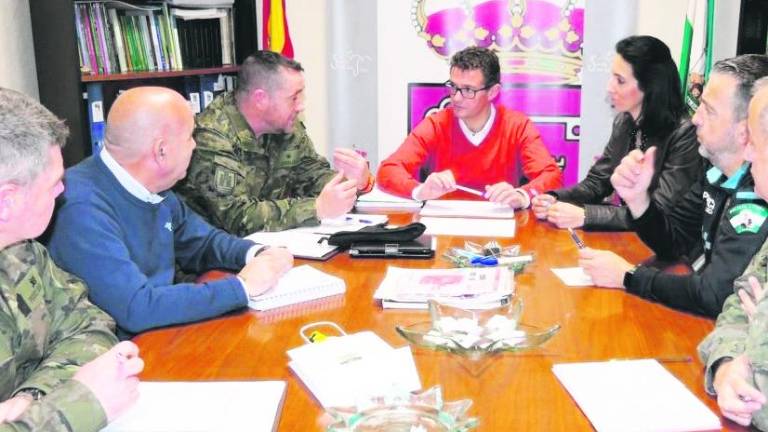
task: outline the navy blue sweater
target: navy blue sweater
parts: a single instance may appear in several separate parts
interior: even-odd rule
[[[123,333],[134,334],[151,328],[206,319],[247,305],[247,297],[239,280],[234,276],[202,284],[182,283],[174,284],[175,262],[186,272],[198,273],[214,268],[238,270],[244,265],[246,253],[253,243],[212,227],[190,209],[171,191],[160,193],[165,199],[157,205],[144,202],[129,193],[108,169],[99,156],[88,158],[66,172],[62,207],[58,211],[49,246],[52,257],[60,267],[84,279],[89,287],[91,300],[114,318]]]

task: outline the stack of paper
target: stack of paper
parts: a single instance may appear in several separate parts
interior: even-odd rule
[[[232,381],[230,382],[143,382],[139,384],[140,397],[137,403],[102,431],[113,432],[161,431],[166,432],[215,431],[240,431],[244,430],[264,432],[276,430],[284,396],[286,385],[284,381]]]
[[[679,381],[654,359],[617,361],[586,363],[558,364],[553,366],[554,373],[576,402],[598,432],[609,431],[631,432],[720,430],[721,426],[718,416],[714,414]]]
[[[486,201],[448,200],[431,200],[426,203],[420,212],[420,216],[446,217],[462,217],[488,219],[514,219],[514,209],[507,205]]]
[[[294,304],[300,303],[344,293],[346,286],[343,279],[318,270],[309,265],[302,265],[291,269],[284,275],[280,279],[275,287],[264,293],[249,300],[249,307],[256,310],[263,311]]]
[[[328,236],[339,231],[356,231],[368,226],[387,222],[387,215],[362,214],[347,214],[338,218],[322,220],[319,226],[304,227],[275,232],[256,232],[245,238],[261,244],[280,247],[286,247],[295,257],[308,259],[325,260],[338,253],[338,247],[328,245],[327,240]]]
[[[372,397],[384,396],[419,390],[421,385],[409,346],[394,349],[373,332],[368,331],[355,334],[329,338],[321,342],[304,345],[286,352],[291,359],[289,365],[316,398],[325,408],[353,406]]]
[[[469,309],[486,309],[507,304],[513,292],[513,272],[506,267],[462,268],[440,269],[412,269],[389,267],[384,279],[374,294],[374,298],[381,300],[384,308],[426,309],[428,300],[432,299],[457,307]]]
[[[420,208],[423,204],[423,202],[405,198],[402,198],[382,191],[376,186],[372,191],[357,198],[356,208],[361,209],[369,208],[390,209],[415,209]]]
[[[443,200],[433,200],[427,202],[420,212],[420,221],[427,226],[426,233],[432,235],[447,235],[493,237],[514,237],[515,231],[514,209],[506,205],[485,201]]]

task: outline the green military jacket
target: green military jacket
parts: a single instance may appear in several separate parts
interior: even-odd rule
[[[315,200],[324,186],[334,175],[327,160],[317,154],[304,126],[298,121],[292,134],[266,134],[256,138],[246,120],[237,108],[233,92],[228,92],[216,98],[205,111],[197,116],[194,137],[197,143],[186,177],[177,187],[177,191],[192,209],[199,213],[212,224],[236,235],[243,236],[262,230],[275,231],[299,226],[317,224]]]
[[[6,401],[21,389],[30,388],[39,389],[47,394],[39,401],[33,402],[16,422],[0,424],[0,431],[94,431],[106,426],[105,414],[99,402],[87,387],[71,378],[79,367],[105,352],[118,341],[113,333],[114,323],[109,316],[88,301],[86,287],[82,281],[56,267],[45,248],[37,242],[25,241],[0,250],[0,401]]]
[[[764,299],[758,304],[757,311],[751,320],[743,310],[738,296],[735,292],[726,299],[722,313],[718,316],[715,329],[702,341],[698,348],[700,357],[706,366],[705,385],[707,392],[714,395],[715,391],[713,386],[715,366],[718,361],[725,358],[733,358],[745,353],[751,362],[754,374],[752,385],[768,397],[768,300]],[[751,290],[747,281],[748,276],[754,276],[764,285],[768,277],[768,239],[750,262],[743,275],[734,282],[734,292],[743,289]],[[768,403],[753,414],[752,423],[761,430],[768,430]]]

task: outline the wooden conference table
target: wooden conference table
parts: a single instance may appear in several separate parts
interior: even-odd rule
[[[563,285],[549,268],[576,266],[577,250],[567,232],[536,220],[530,211],[517,212],[517,236],[501,244],[521,244],[524,253],[533,252],[536,258],[515,280],[517,293],[524,299],[523,323],[545,327],[559,322],[563,329],[540,349],[526,353],[498,355],[483,372],[475,376],[456,358],[445,353],[414,349],[414,357],[424,389],[441,384],[445,401],[469,398],[474,401],[470,413],[481,421],[477,431],[569,431],[592,430],[590,423],[551,372],[554,363],[616,359],[656,358],[715,412],[719,412],[715,401],[703,392],[703,367],[696,355],[697,344],[714,327],[710,320],[673,310],[614,289],[572,288]],[[347,283],[347,294],[280,311],[263,313],[241,311],[204,322],[150,331],[135,338],[146,364],[142,380],[231,380],[278,379],[288,381],[287,391],[278,427],[279,431],[314,431],[323,429],[318,421],[324,411],[288,367],[286,351],[303,343],[298,332],[301,325],[322,320],[334,321],[351,333],[371,329],[395,347],[407,343],[395,332],[395,325],[429,320],[424,311],[383,310],[371,297],[389,264],[418,268],[449,267],[449,263],[439,257],[447,247],[463,245],[465,239],[457,237],[439,237],[436,258],[432,260],[352,260],[345,252],[324,263],[308,262],[329,273],[342,277]],[[587,233],[581,235],[589,247],[613,250],[631,262],[640,262],[652,253],[633,233]],[[392,215],[393,223],[408,223],[412,215]],[[746,430],[723,418],[724,430]]]

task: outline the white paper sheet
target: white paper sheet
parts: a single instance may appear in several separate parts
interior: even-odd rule
[[[431,200],[426,202],[420,213],[423,216],[454,217],[504,219],[514,219],[514,210],[511,206],[485,201],[453,200]]]
[[[563,283],[567,286],[577,287],[594,286],[594,282],[589,275],[585,273],[584,269],[580,267],[572,267],[570,268],[551,268],[552,272],[560,278]]]
[[[357,198],[356,208],[370,208],[393,209],[415,209],[420,208],[423,204],[423,202],[399,197],[382,191],[376,186],[372,191]]]
[[[425,234],[432,235],[448,235],[470,237],[514,238],[515,234],[515,219],[484,219],[449,217],[421,217],[419,221],[427,226]]]
[[[143,382],[139,384],[140,397],[137,403],[102,431],[107,432],[189,432],[230,431],[243,430],[265,432],[276,430],[286,386],[284,381],[231,381],[226,382]]]
[[[720,419],[689,391],[690,390],[654,359],[583,363],[559,364],[553,365],[553,372],[573,398],[598,432],[621,432],[688,431],[721,430]]]

